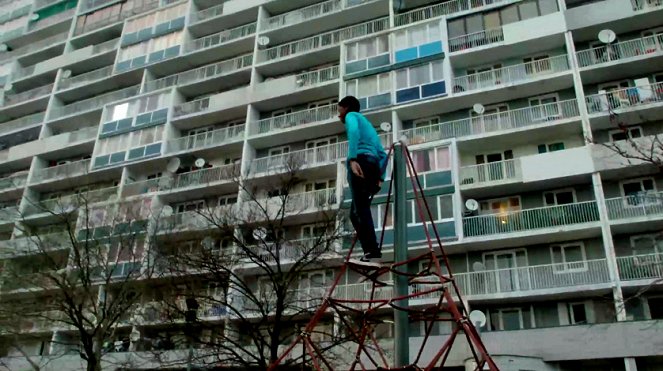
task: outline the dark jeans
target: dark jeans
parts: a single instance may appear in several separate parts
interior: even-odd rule
[[[350,214],[350,218],[362,247],[364,253],[378,252],[379,248],[377,243],[374,223],[370,209],[372,196],[379,191],[378,183],[380,179],[380,170],[378,160],[369,155],[358,155],[356,160],[359,164],[362,170],[364,177],[362,178],[354,175],[348,164],[348,171],[350,171],[350,186],[352,194],[352,201]]]

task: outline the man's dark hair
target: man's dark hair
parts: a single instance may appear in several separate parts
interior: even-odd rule
[[[338,105],[348,109],[348,112],[360,112],[360,103],[358,99],[353,96],[347,96],[345,97],[339,101]]]

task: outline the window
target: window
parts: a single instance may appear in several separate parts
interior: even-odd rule
[[[269,149],[269,156],[272,157],[278,156],[286,154],[290,152],[290,147],[288,146],[281,146],[283,147],[278,147]]]
[[[644,235],[632,236],[630,239],[633,255],[643,255],[658,254],[663,253],[663,239],[659,235],[653,234],[648,234]]]
[[[238,200],[237,196],[220,196],[218,199],[217,205],[220,206],[227,206],[231,205],[236,204]]]
[[[480,204],[480,215],[491,214],[495,214],[504,213],[512,211],[516,211],[521,210],[521,204],[519,195],[511,197],[496,199],[481,201]]]
[[[647,301],[650,313],[651,320],[659,320],[663,319],[663,297],[651,297],[647,298]]]
[[[477,167],[478,182],[493,181],[511,178],[515,177],[516,170],[514,162],[509,160],[513,159],[513,150],[507,150],[502,153],[485,154],[476,155],[475,158],[476,165],[484,165]],[[467,180],[463,179],[464,182],[473,182],[472,177]]]
[[[394,209],[393,202],[389,205],[388,211],[386,210],[387,204],[379,204],[371,206],[371,211],[376,231],[384,228],[389,229],[393,227],[393,207]],[[387,212],[386,219],[385,218],[385,212]]]
[[[522,59],[525,64],[525,72],[528,74],[534,74],[542,72],[550,71],[551,69],[550,60],[548,55],[540,55],[542,56],[531,57]]]
[[[545,206],[552,206],[570,204],[576,202],[575,189],[564,189],[562,190],[558,190],[549,192],[545,192],[543,196],[544,198],[544,202]]]
[[[412,158],[416,172],[419,174],[431,171],[447,170],[450,169],[450,153],[448,147],[440,147],[438,148],[434,148],[412,151]]]
[[[612,142],[630,139],[641,138],[642,136],[642,129],[638,125],[633,127],[628,127],[623,129],[611,130],[609,133],[611,143]]]
[[[204,209],[205,205],[205,201],[203,200],[194,200],[196,201],[192,201],[175,204],[173,208],[174,212],[178,214],[181,213],[198,211],[202,211]]]
[[[453,201],[451,195],[442,195],[438,196],[432,196],[426,197],[426,201],[429,207],[434,222],[441,222],[453,219]],[[409,200],[407,210],[406,217],[409,225],[418,225],[422,224],[419,207],[416,200]],[[423,209],[424,219],[427,224],[431,222],[427,213],[425,206],[422,205]]]
[[[505,308],[501,309],[494,309],[489,311],[490,327],[492,331],[500,331],[515,330],[528,329],[533,327],[530,308]]]
[[[559,104],[555,104],[560,100],[557,94],[550,94],[531,98],[529,100],[530,111],[532,115],[532,119],[536,121],[550,121],[555,120],[561,117]]]
[[[352,95],[361,98],[373,96],[391,92],[391,81],[389,72],[381,74],[348,81],[346,87],[346,91],[347,95]]]
[[[540,154],[548,152],[553,152],[563,150],[565,149],[564,144],[563,142],[554,142],[556,143],[546,144],[542,144],[538,145],[538,153]]]
[[[653,178],[641,178],[643,179],[638,179],[627,181],[622,182],[622,192],[623,196],[627,197],[632,196],[639,196],[645,193],[651,192],[655,192],[656,190],[655,184]]]
[[[553,271],[556,273],[569,273],[583,271],[587,271],[587,264],[584,244],[580,243],[570,243],[568,244],[555,245],[551,246],[551,256],[553,264]]]
[[[388,39],[388,35],[382,35],[377,37],[358,41],[353,43],[349,43],[347,47],[346,61],[350,62],[351,61],[360,60],[376,56],[382,54],[387,53],[389,48]]]
[[[124,47],[119,50],[119,56],[118,60],[120,62],[132,59],[137,57],[144,56],[152,52],[168,49],[170,47],[178,45],[182,43],[182,31],[174,32],[138,43]]]
[[[443,60],[437,60],[430,63],[412,67],[401,69],[396,71],[396,88],[401,89],[423,85],[442,80],[444,79],[443,68]]]
[[[111,115],[111,120],[113,121],[123,119],[127,117],[128,117],[129,102],[124,102],[126,103],[121,103],[111,107],[110,109]]]
[[[587,318],[587,314],[586,307],[585,303],[569,303],[568,305],[569,319],[571,324],[588,324]]]
[[[429,43],[441,40],[441,33],[439,21],[431,23],[415,26],[400,30],[395,33],[395,49],[398,50]]]

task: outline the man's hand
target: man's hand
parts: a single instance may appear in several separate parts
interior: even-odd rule
[[[351,161],[350,162],[350,166],[353,173],[355,175],[361,178],[364,178],[364,175],[362,170],[358,162],[357,162],[353,160]]]

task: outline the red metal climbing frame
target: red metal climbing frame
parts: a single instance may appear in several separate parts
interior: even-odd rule
[[[353,370],[424,370],[428,371],[444,366],[456,338],[463,332],[476,364],[475,370],[499,371],[482,342],[477,331],[470,321],[460,292],[451,272],[451,268],[443,247],[429,207],[423,195],[423,190],[407,146],[402,145],[417,208],[427,240],[428,251],[407,260],[376,266],[354,262],[350,259],[356,244],[355,238],[340,270],[319,307],[304,330],[271,366],[269,370],[275,370],[299,344],[304,349],[315,370],[334,370],[333,366],[310,336],[318,323],[325,314],[336,313],[357,346],[354,360],[348,369]],[[394,367],[389,364],[388,357],[374,334],[375,326],[381,322],[377,313],[388,308],[397,311],[405,311],[411,320],[425,322],[425,332],[420,346],[416,353],[412,364],[405,367]],[[363,276],[367,282],[373,282],[369,298],[347,299],[335,298],[334,294],[341,279],[347,270],[352,270]],[[385,299],[376,297],[376,292],[389,284],[379,277],[388,274],[407,276],[411,288],[408,295]],[[451,333],[438,349],[428,344],[435,322],[447,321],[455,324]],[[404,299],[409,300],[434,296],[440,294],[436,304],[412,307],[402,307],[395,304]],[[417,273],[404,273],[408,269],[397,269],[413,265],[425,267]],[[391,199],[394,179],[392,175],[390,182],[386,205],[388,209]],[[436,351],[433,356],[424,361],[422,357],[424,349]],[[381,246],[384,239],[384,227],[380,239]],[[434,241],[430,236],[429,225],[433,231]],[[442,263],[446,267],[447,274],[443,274]],[[385,222],[388,210],[385,210]],[[395,150],[393,145],[389,152]]]

